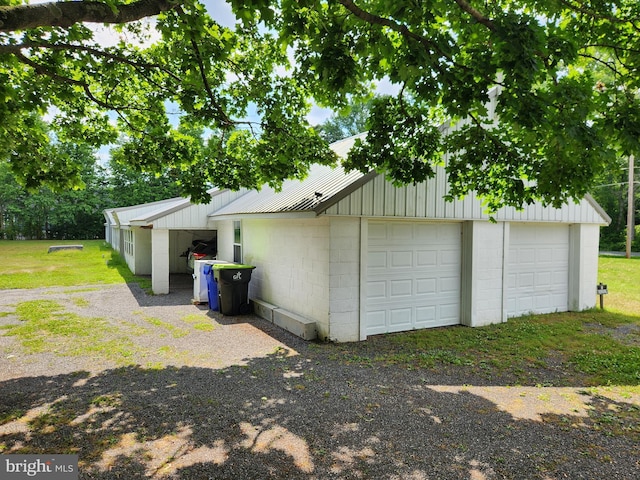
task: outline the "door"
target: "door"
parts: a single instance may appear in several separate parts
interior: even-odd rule
[[[398,222],[394,221],[370,221],[368,225],[365,306],[365,330],[367,335],[460,324],[461,249],[461,223]]]
[[[510,228],[510,246],[508,255],[507,300],[507,314],[511,317],[525,315],[531,313],[549,313],[568,310],[569,256],[569,227],[565,225],[512,224]]]

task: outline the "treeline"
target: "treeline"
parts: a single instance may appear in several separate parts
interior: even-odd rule
[[[592,195],[600,205],[611,218],[611,225],[601,228],[600,241],[600,250],[609,251],[626,251],[628,196],[629,192],[628,159],[621,159],[617,165],[612,165],[610,169],[598,180],[597,185],[592,191]],[[632,235],[632,251],[640,252],[640,195],[640,168],[635,166],[634,184],[634,231]]]
[[[54,192],[46,187],[41,187],[36,190],[28,190],[19,184],[6,161],[0,160],[0,239],[14,240],[21,239],[49,239],[64,240],[104,238],[104,209],[138,204],[179,196],[177,185],[171,179],[142,174],[122,165],[111,162],[103,168],[96,161],[94,152],[87,148],[75,147],[73,154],[74,160],[81,163],[82,167],[81,177],[84,184],[84,188]]]

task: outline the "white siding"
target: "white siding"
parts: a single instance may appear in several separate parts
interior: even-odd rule
[[[133,229],[134,236],[135,240],[134,245],[134,258],[135,268],[131,270],[137,275],[151,275],[152,271],[151,248],[151,230],[147,229]]]
[[[211,211],[211,207],[208,205],[195,205],[191,204],[186,207],[177,211],[161,217],[153,221],[154,228],[161,228],[174,229],[178,228],[183,229],[207,229],[207,216]]]
[[[122,230],[118,227],[113,226],[111,230],[111,245],[118,253],[122,254],[121,246],[121,242]]]
[[[442,167],[437,167],[435,177],[416,185],[397,187],[380,175],[336,203],[324,212],[329,215],[377,217],[422,218],[438,220],[489,220],[489,215],[484,212],[480,201],[473,192],[462,199],[448,202],[442,198],[448,191],[446,173]],[[513,221],[605,224],[606,221],[586,198],[577,204],[570,203],[558,209],[537,204],[531,205],[520,211],[511,207],[500,209],[493,217],[498,221]]]
[[[208,215],[243,195],[248,192],[245,190],[234,192],[227,190],[214,193],[210,202],[206,204],[190,204],[173,212],[169,212],[152,220],[155,228],[182,229],[210,229]]]
[[[112,214],[117,220],[120,225],[124,225],[137,218],[148,216],[161,209],[165,209],[173,207],[175,205],[183,203],[184,199],[177,198],[140,205],[118,208],[111,210]]]

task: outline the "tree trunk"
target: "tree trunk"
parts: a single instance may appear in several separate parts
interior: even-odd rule
[[[133,3],[118,6],[114,9],[106,3],[92,1],[54,2],[28,5],[8,6],[0,6],[0,32],[11,32],[39,27],[69,27],[77,23],[97,23],[120,24],[129,23],[143,18],[155,16],[162,12],[176,8],[181,5],[182,1],[160,0],[139,0]]]

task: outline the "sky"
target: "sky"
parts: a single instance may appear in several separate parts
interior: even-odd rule
[[[202,0],[210,16],[221,25],[231,28],[235,27],[236,19],[229,4],[224,0]],[[89,25],[95,32],[95,40],[103,46],[113,45],[117,43],[121,34],[106,26],[97,24]],[[310,125],[318,125],[326,121],[333,114],[332,110],[313,105],[307,117],[307,119]],[[378,84],[377,93],[395,94],[399,91],[399,87],[387,81],[383,81]],[[98,155],[104,162],[109,156],[108,147],[100,150]],[[148,22],[150,26],[149,31],[153,31],[152,27],[154,19],[142,20]],[[249,120],[257,119],[257,114],[249,112]],[[29,3],[42,3],[52,0],[33,0]],[[151,38],[153,41],[153,34]]]
[[[231,6],[224,0],[201,0],[210,16],[221,25],[233,29],[236,23],[236,18],[232,11]],[[101,25],[97,25],[93,27],[96,32],[96,39],[101,44],[106,46],[117,42],[119,34],[107,27]],[[310,125],[318,125],[326,121],[333,114],[332,110],[313,105],[310,112],[307,116]],[[382,94],[389,94],[393,95],[398,93],[400,89],[398,85],[393,85],[388,81],[384,80],[379,82],[377,87],[376,92]],[[31,3],[38,3],[51,0],[36,0]],[[151,24],[154,20],[145,20]],[[253,117],[250,113],[249,118]]]
[[[224,0],[202,0],[210,16],[221,25],[233,29],[236,23],[236,18],[232,11],[231,6]],[[120,34],[107,26],[99,25],[95,25],[91,27],[95,32],[95,38],[97,42],[104,46],[115,45],[118,41]],[[314,105],[307,117],[310,125],[319,125],[328,119],[332,115],[332,110]],[[257,115],[250,113],[249,118],[253,120],[254,115],[257,120]],[[39,3],[51,0],[37,0],[33,3]],[[153,20],[145,20],[151,24]],[[149,31],[153,31],[150,27]]]

